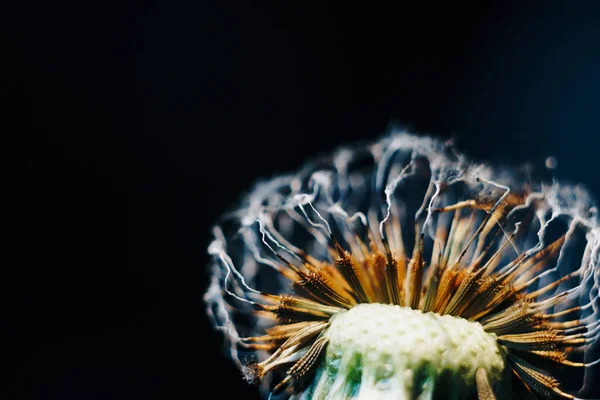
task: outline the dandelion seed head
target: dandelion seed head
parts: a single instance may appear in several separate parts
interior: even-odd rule
[[[579,398],[589,395],[598,361],[597,338],[600,334],[598,291],[600,276],[600,225],[596,206],[583,186],[533,180],[520,169],[473,163],[449,142],[395,131],[372,143],[344,147],[306,163],[297,172],[258,182],[236,208],[218,220],[209,246],[211,283],[204,297],[213,326],[223,332],[229,354],[248,380],[260,384],[265,395],[299,398],[397,398],[403,392],[406,398],[444,398],[451,390],[458,399],[494,394],[499,397],[531,392],[539,397]],[[359,317],[362,309],[389,315],[373,319]],[[422,340],[440,347],[439,354],[414,344]],[[397,322],[377,328],[371,326],[389,318]],[[464,337],[481,338],[464,347]],[[414,330],[396,334],[412,323]],[[557,163],[546,161],[547,168],[555,168]],[[453,381],[465,382],[458,388]]]

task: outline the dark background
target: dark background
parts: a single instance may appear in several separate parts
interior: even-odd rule
[[[598,169],[600,114],[600,6],[584,1],[567,8],[566,2],[498,2],[487,6],[350,4],[339,0],[305,5],[236,1],[226,2],[43,2],[16,1],[0,6],[1,171],[2,223],[0,294],[1,326],[0,397],[50,399],[206,399],[208,388],[226,397],[258,398],[222,353],[221,337],[212,331],[205,317],[202,303],[210,226],[255,179],[294,169],[307,157],[359,139],[377,138],[393,121],[417,132],[455,138],[461,148],[478,160],[541,165],[549,154],[558,157],[557,176],[587,185],[598,199],[600,188]]]

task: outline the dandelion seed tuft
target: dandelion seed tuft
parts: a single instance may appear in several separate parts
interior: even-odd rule
[[[592,391],[598,360],[597,338],[600,334],[598,290],[600,275],[600,226],[597,209],[586,190],[580,186],[532,180],[528,172],[471,162],[448,143],[395,131],[372,144],[346,147],[307,163],[294,173],[257,184],[236,209],[219,219],[208,251],[212,256],[211,283],[205,295],[208,314],[216,328],[225,333],[228,353],[250,383],[258,385],[266,398],[323,399],[470,399],[519,398],[526,395],[542,398],[586,398]]]

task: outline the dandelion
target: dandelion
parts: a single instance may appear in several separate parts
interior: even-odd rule
[[[205,295],[209,317],[227,339],[229,353],[248,381],[259,384],[265,396],[300,399],[482,399],[534,397],[576,399],[590,394],[598,355],[595,345],[600,331],[598,304],[600,224],[590,196],[578,185],[535,183],[520,169],[509,171],[472,163],[451,146],[431,138],[395,132],[371,144],[343,148],[305,164],[297,173],[258,183],[237,209],[221,218],[213,229],[211,283]]]

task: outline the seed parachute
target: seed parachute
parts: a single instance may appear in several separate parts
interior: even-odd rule
[[[504,169],[471,162],[450,144],[427,137],[394,131],[374,143],[345,147],[304,164],[296,173],[258,183],[237,208],[218,220],[209,249],[211,282],[205,295],[208,313],[215,327],[225,334],[228,352],[248,381],[259,385],[265,397],[308,399],[403,399],[588,398],[595,395],[593,386],[600,354],[596,345],[600,329],[598,287],[600,276],[600,226],[596,209],[587,192],[581,186],[533,181],[527,169]]]

